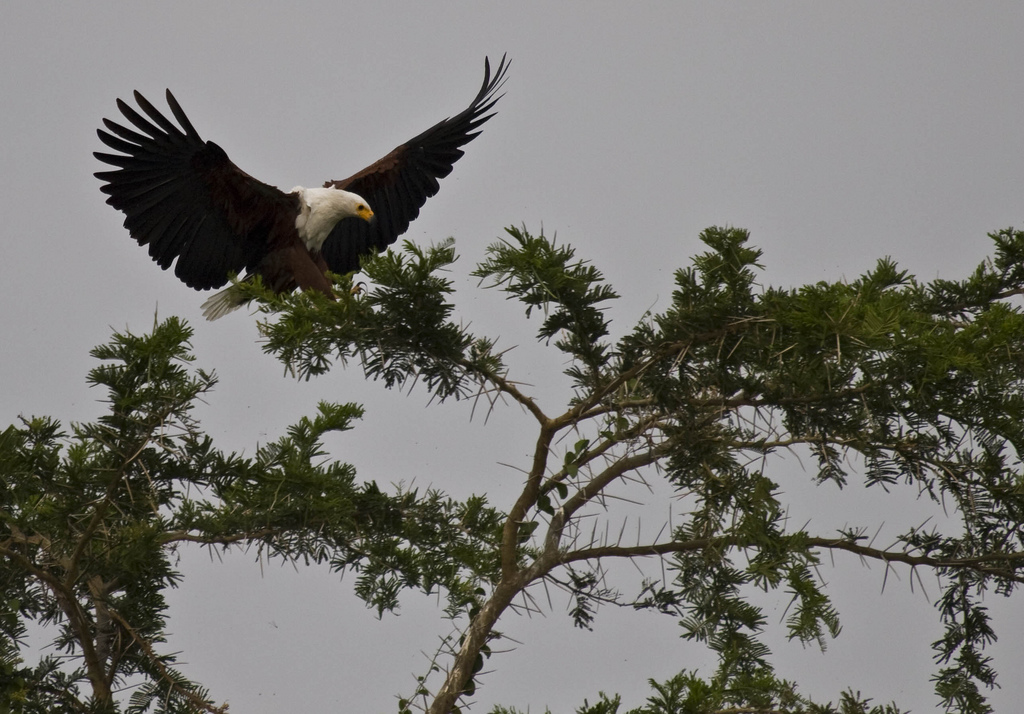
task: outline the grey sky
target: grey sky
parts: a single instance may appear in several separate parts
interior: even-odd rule
[[[698,231],[716,223],[748,228],[765,254],[764,282],[779,285],[856,276],[887,254],[921,278],[962,277],[991,251],[987,232],[1023,222],[1024,5],[1017,3],[443,3],[36,3],[0,5],[0,214],[3,218],[0,427],[22,414],[50,414],[65,420],[93,418],[100,409],[84,382],[89,348],[108,339],[111,327],[145,331],[159,315],[180,314],[193,324],[199,365],[217,370],[222,380],[200,418],[223,449],[251,449],[313,410],[318,398],[365,403],[366,420],[329,444],[337,457],[355,464],[362,478],[437,486],[458,495],[486,491],[498,505],[520,485],[515,471],[497,464],[520,464],[531,443],[530,419],[511,407],[472,421],[465,403],[426,408],[425,393],[390,394],[352,369],[309,383],[294,383],[258,346],[254,318],[238,312],[212,325],[200,319],[202,296],[158,269],[121,227],[123,216],[104,204],[91,151],[102,149],[94,131],[135,88],[163,107],[162,90],[170,86],[202,136],[217,141],[246,172],[285,189],[345,177],[469,102],[482,79],[483,58],[508,52],[514,63],[498,111],[405,236],[421,243],[456,237],[460,316],[512,347],[513,378],[530,383],[549,407],[564,395],[559,356],[534,346],[519,309],[494,293],[476,291],[468,272],[506,225],[524,223],[574,244],[623,295],[612,313],[622,331],[646,309],[666,307],[674,271],[700,250]],[[393,693],[408,693],[445,628],[435,601],[406,597],[401,616],[378,621],[351,594],[352,582],[324,572],[254,565],[251,555],[237,554],[220,563],[198,552],[184,554],[185,586],[172,595],[172,646],[184,651],[191,672],[236,713],[394,711]],[[636,707],[647,692],[645,681],[710,663],[703,649],[681,642],[670,623],[657,618],[603,612],[593,633],[574,631],[558,594],[547,617],[507,618],[501,628],[524,644],[494,659],[477,697],[480,712],[495,702],[565,712],[603,688]],[[937,616],[904,572],[888,576],[851,560],[826,568],[845,628],[826,655],[775,639],[780,672],[826,698],[845,686],[922,711],[932,710],[930,644],[940,633]],[[812,491],[796,461],[778,473],[784,491],[800,493],[793,520],[834,519],[901,529],[915,498],[842,492],[863,511],[835,510],[836,493]],[[1024,696],[1021,606],[989,601],[1002,637],[993,651],[1003,688],[992,695],[997,711],[1012,711]],[[667,506],[654,503],[642,526],[656,533]]]

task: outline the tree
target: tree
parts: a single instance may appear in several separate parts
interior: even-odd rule
[[[150,335],[115,334],[111,342],[92,351],[103,364],[90,371],[89,383],[107,388],[109,412],[93,423],[72,425],[69,435],[51,418],[31,418],[0,432],[0,553],[4,611],[0,626],[0,711],[49,712],[119,712],[115,689],[135,685],[125,712],[218,712],[204,689],[174,670],[175,657],[157,652],[165,638],[166,608],[163,592],[182,578],[173,564],[175,550],[185,542],[225,548],[237,544],[257,548],[262,555],[308,563],[330,560],[340,569],[371,562],[355,586],[362,596],[382,610],[393,606],[397,589],[416,583],[422,564],[441,560],[449,570],[461,560],[475,557],[474,534],[496,530],[496,514],[475,498],[459,505],[435,492],[383,494],[373,483],[356,486],[351,466],[324,460],[321,438],[329,430],[346,430],[362,411],[355,405],[320,404],[317,415],[290,428],[287,435],[258,449],[251,460],[218,451],[190,415],[195,403],[215,385],[215,375],[190,368],[189,329],[175,317],[156,325]],[[56,631],[52,644],[66,656],[47,655],[34,667],[23,667],[18,651],[29,619]],[[408,538],[420,548],[413,559],[395,545]],[[440,580],[455,599],[460,585],[452,575]]]
[[[613,339],[604,308],[617,294],[570,247],[516,228],[492,248],[473,274],[540,316],[538,338],[568,356],[572,399],[556,409],[529,393],[490,337],[475,335],[453,319],[452,283],[441,274],[456,259],[452,242],[382,254],[362,266],[372,290],[353,296],[350,278],[339,278],[338,301],[310,293],[276,298],[257,285],[243,286],[268,314],[265,349],[305,380],[351,361],[389,388],[421,383],[435,399],[472,399],[517,405],[535,417],[537,432],[521,493],[506,509],[494,509],[480,495],[459,503],[435,491],[386,493],[372,483],[356,487],[350,467],[324,461],[319,439],[328,428],[348,428],[359,407],[329,404],[250,460],[219,453],[188,416],[189,406],[212,382],[211,375],[186,371],[188,330],[172,319],[143,339],[121,334],[95,356],[113,361],[90,375],[111,392],[111,415],[64,436],[54,421],[31,419],[0,436],[0,475],[7,483],[0,536],[8,638],[16,642],[25,617],[60,626],[59,642],[80,664],[70,674],[50,659],[25,669],[9,644],[0,665],[18,677],[5,687],[30,705],[112,711],[111,682],[142,677],[129,710],[189,711],[214,708],[198,685],[184,680],[158,652],[165,613],[159,592],[179,578],[166,557],[180,542],[257,545],[271,557],[323,562],[359,573],[356,592],[383,613],[405,587],[446,594],[447,612],[463,629],[414,696],[401,700],[402,711],[452,712],[472,695],[508,608],[544,582],[569,592],[575,624],[590,627],[600,604],[609,602],[664,613],[715,654],[718,668],[706,675],[686,671],[661,684],[640,712],[897,712],[844,691],[837,705],[815,704],[775,674],[761,635],[767,620],[750,591],[786,591],[792,600],[786,625],[792,639],[822,644],[839,633],[839,617],[814,566],[829,552],[848,552],[895,567],[936,572],[945,588],[935,606],[946,635],[936,642],[936,691],[951,711],[990,712],[982,692],[997,676],[983,648],[996,637],[979,596],[988,589],[1009,597],[1024,577],[1024,489],[1019,456],[1024,439],[1024,315],[1011,298],[1024,292],[1024,234],[1010,229],[994,234],[995,256],[963,281],[919,283],[886,259],[853,283],[820,283],[792,290],[757,287],[758,256],[743,230],[712,228],[701,235],[709,250],[678,273],[671,305]],[[908,524],[893,547],[877,548],[866,539],[871,521],[830,534],[790,527],[781,495],[763,465],[768,456],[793,447],[813,455],[819,485],[916,489],[955,517]],[[681,519],[648,543],[630,544],[584,524],[587,517],[615,511],[603,496],[644,479],[662,481],[687,508]],[[605,582],[606,563],[661,558],[668,576],[648,578],[627,592]],[[55,687],[89,682],[93,700],[64,704]],[[603,695],[583,711],[615,713],[621,702]]]

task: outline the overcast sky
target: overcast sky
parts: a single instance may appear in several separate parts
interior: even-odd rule
[[[513,63],[498,111],[405,236],[424,245],[454,235],[462,257],[455,268],[460,316],[482,333],[502,336],[516,380],[532,383],[543,407],[557,411],[562,359],[530,341],[535,325],[519,326],[521,311],[494,293],[478,291],[467,273],[508,224],[554,233],[591,259],[623,296],[612,313],[619,334],[646,309],[667,307],[675,270],[701,249],[696,235],[709,224],[745,227],[765,253],[763,283],[784,286],[858,276],[886,254],[922,279],[963,277],[991,252],[987,232],[1024,223],[1024,3],[994,3],[337,3],[4,3],[0,8],[0,211],[4,231],[0,264],[0,429],[22,414],[49,414],[66,421],[95,418],[102,395],[87,389],[88,351],[116,328],[144,332],[158,315],[181,315],[194,326],[197,360],[222,378],[199,417],[222,449],[247,452],[314,410],[318,399],[362,402],[368,414],[352,433],[331,437],[332,454],[356,465],[360,478],[434,486],[455,494],[488,493],[501,508],[520,485],[518,472],[498,464],[522,464],[535,439],[530,418],[511,407],[471,421],[467,404],[426,405],[426,393],[390,394],[352,369],[298,384],[258,348],[255,319],[241,311],[210,325],[200,317],[203,298],[149,261],[99,192],[96,129],[135,88],[163,107],[163,89],[170,86],[202,137],[218,142],[246,172],[285,189],[348,176],[438,120],[462,110],[480,86],[484,57],[508,53]],[[220,561],[193,550],[183,554],[184,586],[171,595],[171,647],[184,651],[185,669],[237,714],[395,710],[394,694],[409,694],[446,628],[436,601],[418,595],[405,598],[401,615],[378,620],[351,595],[353,580],[321,571],[258,565],[242,552]],[[646,681],[712,663],[705,650],[679,640],[677,627],[660,618],[602,612],[592,633],[574,630],[556,594],[552,613],[530,619],[507,615],[499,627],[523,644],[493,659],[474,712],[498,703],[566,713],[599,690],[623,693],[630,708],[647,696]],[[942,634],[930,602],[940,593],[933,580],[911,589],[907,572],[886,573],[840,558],[824,567],[845,628],[824,656],[772,635],[780,672],[824,699],[848,686],[921,712],[932,710],[930,643]],[[988,600],[1001,640],[993,650],[1002,688],[991,697],[997,711],[1013,711],[1024,697],[1021,607]],[[895,536],[920,505],[910,493],[890,499],[852,487],[842,493],[845,518]],[[798,495],[793,518],[829,533],[836,492],[808,492],[809,474],[794,462],[775,474],[784,492]],[[641,526],[655,533],[668,507],[656,501]]]

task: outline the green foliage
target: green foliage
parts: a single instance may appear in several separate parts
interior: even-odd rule
[[[607,361],[608,344],[604,340],[608,334],[608,323],[598,305],[619,296],[603,280],[601,273],[594,267],[578,260],[574,262],[575,252],[569,245],[558,246],[553,237],[550,241],[542,234],[535,238],[524,229],[508,228],[507,232],[512,239],[493,244],[488,250],[488,257],[472,274],[509,293],[509,299],[517,299],[526,305],[526,317],[530,316],[534,309],[541,308],[545,316],[537,338],[547,342],[554,340],[555,345],[585,368],[571,367],[567,373],[579,383],[597,377]]]
[[[216,711],[206,691],[173,668],[177,657],[157,652],[165,639],[166,611],[164,592],[182,578],[174,566],[176,549],[190,543],[227,549],[233,544],[255,548],[261,555],[358,571],[356,592],[380,612],[395,608],[400,588],[446,593],[455,612],[479,599],[476,579],[491,577],[496,569],[492,544],[500,528],[499,515],[478,496],[459,503],[436,491],[384,493],[374,482],[356,484],[353,467],[329,460],[322,444],[327,432],[348,430],[363,411],[357,405],[321,403],[314,418],[303,418],[279,439],[259,448],[252,459],[218,451],[192,418],[193,407],[216,383],[214,375],[191,368],[190,329],[173,317],[157,325],[149,335],[118,334],[92,354],[103,362],[89,373],[89,383],[106,389],[109,411],[94,422],[72,425],[68,434],[51,418],[29,418],[0,432],[0,583],[4,606],[0,612],[0,694],[14,712],[119,712],[113,691],[129,682],[135,686],[124,712],[177,712]],[[64,657],[47,656],[32,668],[21,660],[26,624],[30,619],[47,628]]]
[[[527,319],[541,312],[538,340],[568,355],[575,396],[562,413],[549,414],[509,376],[509,367],[489,350],[493,343],[455,323],[450,283],[435,274],[453,263],[452,243],[366,261],[365,273],[380,284],[365,295],[306,309],[307,297],[278,299],[272,309],[287,307],[278,322],[266,325],[269,350],[302,375],[317,373],[329,359],[360,355],[366,374],[398,386],[418,379],[439,398],[485,392],[517,402],[538,420],[539,434],[524,488],[502,529],[500,576],[488,601],[500,607],[505,586],[519,593],[541,580],[566,589],[572,599],[571,614],[578,626],[591,627],[600,603],[617,602],[676,616],[687,638],[706,643],[718,658],[718,670],[701,685],[716,691],[721,706],[800,711],[885,711],[845,694],[835,710],[784,698],[771,670],[771,653],[761,639],[767,620],[750,591],[785,591],[791,599],[785,622],[791,638],[823,648],[841,632],[840,618],[816,569],[823,553],[844,551],[888,563],[933,569],[946,588],[937,608],[948,633],[935,646],[940,667],[935,687],[945,706],[964,712],[988,711],[979,686],[993,686],[996,676],[983,650],[996,636],[977,597],[987,588],[1008,596],[1024,578],[1024,488],[1019,457],[1024,441],[1024,313],[1009,298],[1024,293],[1024,234],[1009,229],[994,235],[996,254],[965,280],[921,283],[886,258],[853,282],[823,282],[794,289],[762,288],[757,283],[760,256],[742,229],[710,228],[700,236],[708,249],[676,274],[672,302],[664,312],[646,316],[616,340],[604,310],[616,295],[596,268],[577,259],[572,248],[512,227],[472,274],[525,306]],[[794,529],[786,521],[787,505],[761,466],[773,453],[794,448],[807,450],[817,465],[814,479],[820,487],[910,487],[934,501],[938,518],[930,528],[911,523],[890,549],[875,549],[863,540],[878,524],[860,523],[833,534]],[[603,493],[654,466],[686,505],[686,515],[666,539],[630,547],[593,529],[589,539],[579,527],[581,517],[603,518]],[[606,586],[601,561],[660,553],[674,572],[671,580],[648,579],[632,597]],[[452,706],[470,667],[462,652],[433,712]],[[428,325],[436,343],[406,327],[387,327],[397,320],[404,325]],[[553,445],[570,429],[574,437],[557,454]]]
[[[0,433],[0,545],[5,564],[0,579],[4,600],[9,606],[3,634],[16,646],[25,632],[19,615],[56,628],[55,646],[79,663],[71,671],[58,667],[56,658],[45,658],[35,669],[22,669],[18,674],[29,683],[18,709],[111,711],[110,692],[131,676],[157,677],[157,669],[172,670],[144,654],[143,647],[163,640],[165,602],[161,593],[179,580],[160,539],[167,509],[175,498],[176,484],[193,468],[204,469],[208,452],[190,416],[193,402],[216,383],[212,375],[187,370],[189,329],[174,318],[156,327],[148,337],[117,334],[109,344],[94,349],[93,356],[106,362],[89,372],[89,384],[106,387],[109,412],[94,423],[72,425],[70,438],[51,418],[26,419]],[[180,685],[163,687],[163,706],[155,711],[182,711],[190,697],[203,701],[195,685],[182,681]],[[83,681],[91,685],[91,697],[82,697],[77,690]]]
[[[624,714],[775,714],[782,712],[789,714],[901,714],[901,710],[894,704],[871,706],[871,701],[851,691],[842,691],[838,703],[817,703],[796,694],[793,684],[765,675],[747,683],[758,695],[745,704],[735,705],[741,698],[736,691],[723,688],[720,683],[710,683],[694,672],[684,671],[661,683],[652,679],[647,681],[653,692],[641,706],[628,710]],[[619,714],[623,703],[619,695],[610,696],[600,691],[594,704],[586,700],[576,710],[577,714]],[[491,714],[522,714],[513,708],[498,706],[492,709]]]
[[[328,432],[348,430],[363,411],[354,404],[326,404],[249,458],[219,452],[191,418],[192,407],[216,382],[211,374],[190,368],[187,327],[170,319],[142,338],[121,334],[93,353],[104,362],[89,379],[109,392],[109,414],[65,432],[56,420],[34,417],[0,432],[0,575],[5,607],[0,613],[0,691],[22,711],[112,711],[112,685],[140,680],[126,711],[214,711],[207,693],[174,670],[174,657],[160,653],[166,614],[162,593],[180,579],[170,555],[183,544],[254,547],[262,555],[356,572],[355,591],[380,614],[395,607],[405,588],[445,595],[447,613],[459,626],[398,708],[450,714],[478,691],[501,635],[497,622],[517,601],[539,608],[531,588],[561,588],[576,626],[592,628],[607,603],[650,610],[675,619],[684,637],[707,646],[716,666],[652,684],[653,696],[628,714],[739,712],[897,714],[847,690],[833,703],[815,703],[774,673],[761,592],[790,599],[783,623],[790,638],[824,649],[843,629],[818,565],[837,551],[898,568],[932,571],[943,588],[935,609],[946,632],[935,644],[935,691],[947,710],[975,714],[991,711],[983,692],[997,683],[987,648],[997,636],[981,598],[985,592],[1010,597],[1024,579],[1024,312],[1013,298],[1024,293],[1024,233],[1008,229],[993,235],[996,255],[962,281],[919,282],[886,258],[852,282],[823,282],[787,290],[757,284],[760,256],[742,229],[710,228],[700,235],[707,249],[676,275],[671,304],[615,335],[606,310],[616,295],[598,270],[552,239],[511,227],[471,275],[524,306],[527,319],[539,319],[537,338],[569,377],[574,395],[562,406],[518,383],[492,337],[475,335],[457,317],[449,271],[456,258],[451,240],[425,249],[413,245],[365,260],[362,270],[372,287],[355,294],[350,277],[338,276],[336,300],[313,293],[273,297],[257,283],[238,286],[266,312],[264,349],[304,380],[356,359],[367,377],[401,389],[418,383],[436,399],[480,397],[517,406],[536,420],[521,492],[505,511],[493,509],[481,495],[457,502],[441,493],[357,482],[352,467],[329,460],[322,441]],[[873,514],[853,512],[841,532],[818,532],[786,521],[789,505],[772,477],[773,456],[791,450],[809,454],[816,465],[810,483],[841,499],[854,488],[908,489],[934,508],[930,524],[904,523],[894,545],[878,549],[864,538],[878,527]],[[624,543],[612,500],[655,481],[674,498],[673,522],[648,542]],[[48,627],[70,660],[24,665],[19,648],[28,619]],[[610,581],[609,562],[659,556],[658,575],[621,588]],[[602,694],[579,712],[617,714],[622,699]]]
[[[277,297],[255,286],[244,286],[251,295],[266,300],[264,311],[287,305],[291,308],[278,321],[263,323],[266,351],[277,355],[287,367],[305,379],[326,372],[335,361],[343,363],[358,356],[368,378],[382,380],[387,387],[402,386],[421,379],[431,393],[442,399],[466,396],[473,391],[471,375],[478,370],[496,372],[502,369],[500,358],[491,354],[492,342],[472,338],[466,329],[449,320],[453,307],[448,298],[452,290],[451,281],[436,274],[447,269],[456,259],[452,240],[424,250],[408,242],[403,243],[406,253],[388,252],[364,263],[364,274],[378,286],[364,297],[357,294],[348,278],[341,281],[336,302],[316,293]]]

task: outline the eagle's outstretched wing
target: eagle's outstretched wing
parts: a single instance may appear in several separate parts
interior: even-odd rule
[[[94,153],[99,160],[118,168],[94,174],[106,184],[100,189],[108,195],[107,203],[126,214],[124,225],[140,245],[148,246],[149,255],[165,270],[177,259],[174,274],[188,286],[198,289],[216,288],[226,284],[229,273],[255,269],[271,247],[271,235],[289,235],[288,231],[275,231],[275,221],[293,221],[298,209],[298,198],[257,180],[238,168],[219,146],[200,137],[169,90],[165,93],[168,105],[181,127],[175,126],[136,90],[134,98],[148,119],[118,98],[117,107],[138,132],[104,118],[106,130],[98,130],[100,141],[121,154]]]
[[[480,90],[471,104],[462,112],[438,123],[395,149],[378,161],[347,179],[327,182],[325,186],[351,191],[363,197],[376,215],[373,223],[347,218],[337,224],[322,247],[323,258],[334,273],[346,273],[358,270],[360,256],[375,250],[383,250],[405,232],[428,198],[439,191],[438,180],[447,176],[463,153],[460,148],[479,134],[478,128],[494,114],[486,114],[500,98],[496,94],[504,82],[509,63],[504,55],[492,78],[489,60],[485,60],[485,77]]]

